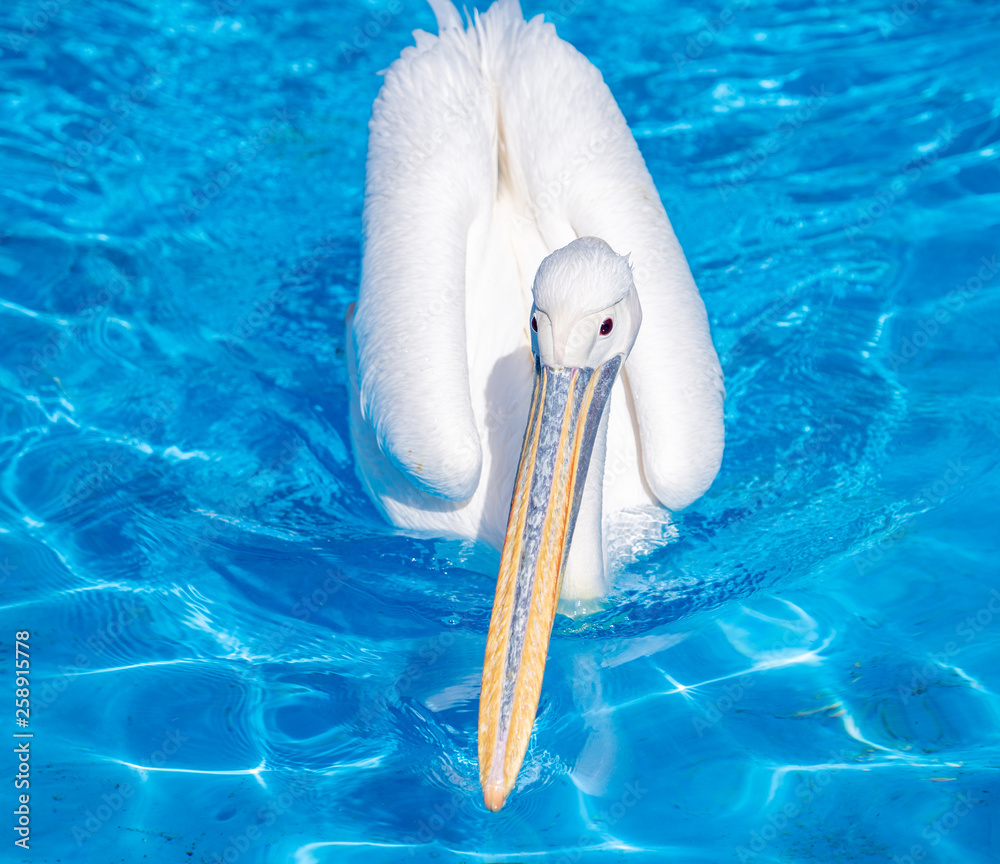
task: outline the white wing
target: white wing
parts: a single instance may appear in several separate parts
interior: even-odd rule
[[[492,97],[462,29],[447,29],[440,38],[418,32],[418,48],[407,48],[388,70],[371,119],[364,211],[364,254],[361,284],[353,334],[362,415],[373,426],[380,449],[417,487],[452,500],[465,500],[477,489],[483,456],[470,401],[465,316],[466,245],[470,222],[490,210],[495,184],[495,111]]]

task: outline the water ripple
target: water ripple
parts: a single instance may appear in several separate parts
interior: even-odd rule
[[[472,542],[404,536],[382,522],[354,476],[347,424],[344,312],[356,295],[367,122],[382,70],[433,16],[421,5],[220,0],[213,4],[14,2],[3,6],[0,276],[0,611],[7,633],[31,630],[33,728],[47,749],[31,780],[37,859],[345,862],[378,860],[779,862],[929,860],[994,863],[1000,680],[995,528],[1000,400],[996,375],[1000,306],[995,267],[1000,206],[1000,131],[995,86],[997,6],[985,3],[734,3],[726,7],[530,3],[601,68],[635,134],[702,290],[727,381],[727,448],[721,474],[707,495],[684,513],[623,513],[609,548],[617,578],[603,612],[556,622],[537,721],[514,795],[500,814],[486,812],[478,789],[478,688],[499,555]],[[253,142],[237,174],[219,174]]]

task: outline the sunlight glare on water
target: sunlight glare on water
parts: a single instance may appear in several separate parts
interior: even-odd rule
[[[999,6],[985,2],[737,2],[708,4],[525,2],[601,68],[639,144],[704,296],[727,381],[727,448],[721,473],[707,496],[657,529],[666,542],[640,550],[611,539],[618,574],[607,610],[581,620],[557,618],[535,731],[514,794],[499,815],[484,810],[476,770],[477,693],[499,555],[474,543],[406,537],[383,522],[355,479],[346,416],[345,309],[357,296],[367,123],[382,71],[434,18],[422,2],[11,0],[0,11],[0,173],[4,198],[0,227],[0,582],[5,659],[18,629],[32,632],[32,850],[3,853],[21,861],[371,862],[375,861],[990,862],[1000,861],[998,496],[1000,280]]]

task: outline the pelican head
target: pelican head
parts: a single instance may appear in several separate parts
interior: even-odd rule
[[[641,309],[628,260],[599,238],[583,237],[552,253],[539,265],[534,284],[530,325],[535,372],[532,400],[513,492],[486,649],[479,715],[479,765],[485,805],[498,812],[512,789],[524,757],[537,710],[549,640],[594,444],[608,431],[606,409],[614,383],[635,342],[641,320]]]
[[[531,320],[532,350],[538,364],[553,369],[581,369],[594,372],[617,355],[623,364],[635,341],[641,321],[641,309],[627,258],[616,254],[607,243],[596,237],[583,237],[554,252],[544,259],[537,272],[533,288],[534,301]]]

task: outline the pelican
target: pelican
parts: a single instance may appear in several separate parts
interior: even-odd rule
[[[718,472],[723,452],[723,380],[702,300],[636,142],[600,72],[539,16],[525,22],[517,0],[500,0],[465,23],[449,0],[431,0],[439,35],[415,31],[415,43],[390,65],[372,111],[363,214],[363,261],[358,301],[347,315],[351,434],[360,482],[388,522],[417,534],[479,539],[502,552],[486,649],[479,710],[479,769],[485,807],[498,812],[515,785],[536,715],[554,614],[585,614],[598,607],[609,586],[606,541],[610,515],[650,504],[677,511],[704,494]]]

